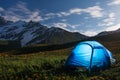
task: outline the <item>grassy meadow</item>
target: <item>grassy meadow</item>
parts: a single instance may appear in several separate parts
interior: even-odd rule
[[[0,80],[120,80],[120,51],[119,53],[120,45],[117,43],[112,43],[115,45],[111,46],[110,47],[108,43],[103,44],[108,48],[114,52],[113,54],[116,60],[116,63],[113,65],[112,65],[110,69],[107,69],[103,71],[91,73],[84,72],[72,71],[68,71],[64,66],[66,60],[72,49],[73,48],[62,49],[58,50],[48,51],[37,52],[29,54],[13,55],[11,53],[7,52],[1,52],[0,55]],[[117,45],[119,47],[114,47]]]

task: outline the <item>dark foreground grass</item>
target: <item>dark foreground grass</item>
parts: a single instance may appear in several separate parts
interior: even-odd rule
[[[0,80],[120,80],[120,58],[120,54],[115,54],[116,62],[111,68],[104,71],[97,72],[91,73],[84,72],[72,71],[68,71],[64,66],[66,59],[67,58],[69,54],[71,49],[67,49],[63,50],[54,51],[44,52],[40,52],[36,54],[20,55],[4,55],[0,56]]]

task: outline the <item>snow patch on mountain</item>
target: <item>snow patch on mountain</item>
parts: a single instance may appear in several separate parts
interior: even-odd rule
[[[21,41],[21,46],[25,46],[28,42],[35,38],[31,31],[28,31],[24,33],[22,37],[23,37]]]
[[[22,47],[25,46],[31,45],[39,43],[46,43],[46,44],[50,43],[54,44],[52,43],[61,43],[73,41],[78,40],[80,40],[86,37],[87,36],[81,35],[83,34],[78,34],[77,36],[73,33],[67,31],[60,28],[55,27],[51,27],[49,28],[40,24],[39,22],[32,22],[34,21],[26,22],[21,21],[15,22],[5,21],[3,19],[4,18],[1,18],[4,23],[3,25],[3,22],[0,26],[0,40],[16,40],[21,42]],[[5,24],[5,23],[6,22],[8,23]]]

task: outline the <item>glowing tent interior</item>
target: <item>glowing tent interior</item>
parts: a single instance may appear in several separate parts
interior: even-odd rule
[[[115,60],[112,55],[112,53],[101,44],[99,42],[95,41],[83,41],[85,42],[80,42],[72,51],[65,64],[66,67],[82,67],[86,68],[86,69],[91,71],[92,70],[97,70],[109,68],[111,64],[112,64],[116,61]]]

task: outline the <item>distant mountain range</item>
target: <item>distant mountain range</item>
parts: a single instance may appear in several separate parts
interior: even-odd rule
[[[88,38],[88,37],[77,32],[70,32],[60,28],[54,27],[49,28],[46,26],[41,25],[39,22],[32,22],[34,21],[26,22],[22,21],[14,22],[5,20],[3,17],[0,17],[0,40],[9,40],[13,41],[11,40],[19,41],[21,42],[21,46],[27,46],[41,43],[46,44],[62,44],[70,42],[78,41]]]
[[[0,17],[0,40],[2,40],[19,41],[21,45],[22,46],[26,46],[38,44],[61,44],[73,42],[77,41],[86,40],[86,39],[90,40],[107,41],[119,41],[120,39],[120,29],[119,29],[115,31],[106,31],[102,32],[97,35],[93,37],[89,37],[84,35],[77,32],[70,32],[60,28],[56,27],[52,27],[48,28],[47,26],[42,25],[38,22],[32,22],[34,21],[26,22],[22,21],[14,22],[5,20],[3,17]]]
[[[113,31],[104,31],[98,34],[97,36],[109,35],[110,34],[120,33],[120,29]]]
[[[102,32],[97,35],[91,38],[97,40],[104,42],[111,42],[120,41],[120,29],[113,31],[106,31]]]
[[[55,27],[51,27],[49,28],[46,26],[41,25],[39,22],[32,22],[34,21],[26,22],[22,21],[14,22],[5,20],[3,17],[0,17],[0,52],[9,51],[13,50],[14,52],[15,50],[15,54],[33,53],[35,52],[44,51],[49,51],[53,50],[64,49],[71,48],[77,44],[81,41],[88,40],[96,40],[103,44],[109,49],[113,52],[115,53],[119,53],[120,51],[120,33],[120,29],[119,29],[115,31],[106,31],[102,32],[95,36],[91,37],[86,36],[81,34],[77,32],[70,32],[60,28]]]

